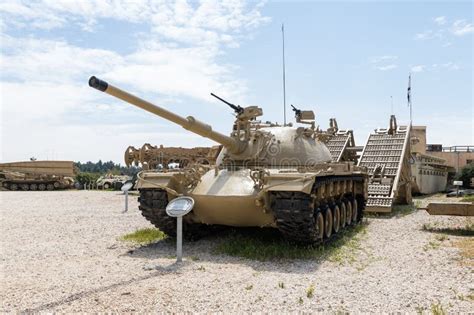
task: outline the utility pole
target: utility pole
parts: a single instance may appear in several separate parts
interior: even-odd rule
[[[283,55],[282,53],[283,79],[283,97],[284,117],[284,126],[286,126],[286,84],[285,57],[285,42],[284,29],[284,25],[282,22],[282,49]]]

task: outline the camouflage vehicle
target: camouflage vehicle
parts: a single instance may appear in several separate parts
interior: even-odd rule
[[[129,176],[117,175],[108,174],[103,176],[102,176],[97,179],[96,184],[98,189],[109,189],[113,188],[114,189],[119,190],[122,186],[127,180],[131,180]]]
[[[183,218],[184,231],[189,237],[207,225],[221,225],[239,227],[275,227],[289,240],[304,243],[312,243],[322,241],[343,229],[361,221],[368,193],[367,188],[368,178],[366,168],[357,166],[349,161],[334,163],[329,150],[322,140],[331,136],[315,127],[314,112],[295,109],[296,122],[308,125],[296,127],[257,120],[263,113],[262,109],[256,106],[243,107],[226,102],[235,112],[236,119],[230,137],[215,131],[212,127],[190,116],[185,118],[130,94],[95,77],[90,77],[89,86],[100,90],[177,124],[190,131],[224,145],[214,165],[194,164],[181,169],[164,169],[160,171],[143,171],[139,175],[136,187],[139,191],[139,207],[146,219],[169,235],[175,235],[176,220],[166,215],[165,208],[169,200],[181,195],[191,196],[195,202],[193,210]]]
[[[47,190],[65,189],[72,188],[74,181],[73,176],[75,175],[74,170],[74,166],[72,161],[26,161],[24,162],[0,163],[0,181],[2,188],[9,190],[22,190],[26,191],[29,190],[34,191],[38,190],[42,191]]]

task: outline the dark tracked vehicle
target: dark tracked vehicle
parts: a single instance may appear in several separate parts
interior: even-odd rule
[[[279,229],[288,240],[304,243],[313,243],[327,239],[347,226],[356,224],[361,221],[367,197],[367,168],[355,166],[353,162],[332,163],[330,152],[325,144],[330,134],[315,128],[313,112],[295,109],[297,123],[306,124],[307,127],[283,126],[257,120],[264,112],[257,106],[240,107],[220,99],[233,108],[236,118],[230,137],[217,132],[208,125],[190,116],[185,118],[141,99],[92,76],[89,81],[90,86],[171,121],[192,132],[215,141],[223,146],[215,164],[189,164],[182,168],[168,169],[165,164],[161,170],[149,170],[140,172],[136,186],[140,192],[139,207],[145,217],[158,228],[170,235],[175,235],[175,219],[167,216],[165,210],[168,201],[182,195],[191,196],[195,202],[194,210],[184,217],[184,233],[191,234],[205,225],[222,225],[238,227],[273,227]]]

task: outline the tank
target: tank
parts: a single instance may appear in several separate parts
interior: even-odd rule
[[[106,175],[101,176],[97,179],[96,183],[97,189],[111,189],[120,190],[123,185],[126,181],[131,180],[131,176],[121,175],[106,174]]]
[[[0,163],[0,181],[2,189],[13,190],[35,191],[52,190],[72,188],[74,181],[73,176],[75,175],[74,170],[74,163],[71,161],[21,161],[23,162]]]
[[[178,196],[186,195],[194,199],[195,203],[193,210],[183,218],[185,236],[191,237],[207,226],[220,225],[236,227],[268,227],[278,229],[288,240],[300,243],[314,243],[327,240],[344,229],[361,222],[368,193],[367,186],[368,180],[366,168],[357,166],[351,161],[334,163],[324,140],[330,138],[327,133],[315,128],[314,113],[294,108],[297,126],[263,122],[258,119],[264,113],[259,106],[240,107],[217,97],[235,111],[235,121],[229,136],[213,130],[211,126],[191,116],[183,117],[135,96],[95,77],[88,80],[90,86],[170,121],[189,131],[212,140],[223,146],[214,164],[189,164],[184,168],[164,168],[158,171],[147,170],[139,173],[136,187],[139,191],[139,207],[144,217],[159,229],[172,236],[176,233],[176,219],[167,216],[165,210],[167,203]]]

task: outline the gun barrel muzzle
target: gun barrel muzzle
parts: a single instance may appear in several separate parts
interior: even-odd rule
[[[101,91],[104,92],[106,91],[108,87],[108,83],[94,76],[91,76],[89,80],[89,86]]]

